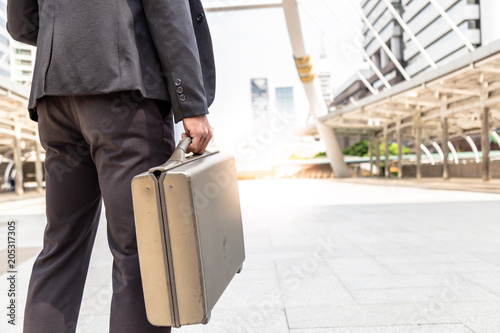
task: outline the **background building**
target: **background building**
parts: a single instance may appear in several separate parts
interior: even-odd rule
[[[322,45],[322,49],[320,54],[320,58],[318,66],[318,71],[317,76],[319,80],[321,87],[322,95],[328,107],[333,101],[334,97],[334,91],[332,83],[332,72],[331,63],[327,57],[325,50],[324,45]]]
[[[276,111],[282,114],[287,117],[293,117],[295,113],[294,96],[294,92],[293,87],[275,87],[276,107]]]
[[[363,14],[391,51],[399,62],[404,66],[403,53],[403,40],[401,27],[382,0],[362,0],[361,5]],[[391,85],[400,82],[403,78],[377,39],[375,34],[365,22],[362,29],[363,41],[362,46],[367,55],[385,78]],[[357,75],[353,75],[349,80],[338,89],[334,99],[333,105],[336,106],[348,104],[354,99],[360,99],[372,93],[367,88],[361,81]],[[373,69],[365,69],[360,72],[375,89],[384,89],[383,83]],[[401,13],[403,9],[401,0],[391,0],[391,2],[398,12]]]
[[[439,11],[436,5],[429,0],[390,0],[391,4],[401,17],[406,27],[401,25],[383,0],[362,0],[360,4],[365,19],[362,30],[363,41],[362,45],[363,50],[391,86],[406,79],[403,76],[382,46],[377,37],[377,33],[408,75],[409,80],[426,71],[439,67],[470,52],[469,42],[473,48],[490,43],[500,38],[500,26],[494,16],[495,10],[500,10],[500,2],[488,0],[437,0],[438,5],[462,32],[462,37]],[[336,92],[334,100],[331,104],[331,108],[352,104],[361,99],[372,95],[368,87],[360,79],[356,74],[349,79]],[[359,71],[372,87],[379,92],[388,88],[382,81],[372,68]],[[342,148],[362,137],[339,137]],[[422,52],[417,42],[426,51]],[[412,38],[412,33],[417,41]]]
[[[10,37],[6,29],[7,16],[6,11],[6,0],[0,0],[0,77],[9,78],[10,76]]]
[[[467,53],[468,49],[459,35],[453,30],[451,25],[441,16],[437,8],[428,0],[390,0],[394,8],[401,16],[403,20],[435,64],[439,66],[449,62]],[[361,0],[362,13],[378,35],[379,35],[411,78],[432,67],[429,61],[419,49],[409,33],[400,25],[383,0]],[[490,13],[500,6],[499,1],[477,0],[437,0],[439,5],[459,28],[463,33],[468,41],[475,47],[482,45],[482,39],[486,38],[490,42],[500,37],[488,30],[483,33],[481,29],[482,25],[482,15],[486,15],[486,20],[489,27],[497,24]],[[363,49],[391,86],[405,79],[383,49],[375,34],[365,21],[362,29],[363,39]],[[372,94],[361,81],[358,76],[354,76],[338,89],[332,106],[345,105]],[[363,75],[374,88],[380,91],[386,88],[373,69],[361,71]]]
[[[403,5],[404,9],[403,18],[410,29],[432,59],[438,66],[453,60],[465,54],[469,51],[463,41],[457,33],[453,31],[451,26],[439,13],[436,7],[428,1],[407,0],[403,0]],[[460,29],[471,44],[475,47],[481,45],[481,26],[479,0],[440,0],[439,3],[453,21]],[[407,64],[406,69],[409,75],[413,76],[431,67],[429,63],[418,49],[407,32],[403,32],[404,52],[404,59]],[[487,6],[486,2],[495,2],[491,1],[483,0],[484,5]]]
[[[10,39],[10,47],[9,51],[10,55],[9,61],[10,59],[10,75],[11,81],[23,86],[31,86],[34,65],[36,52],[36,48]]]
[[[251,99],[252,113],[253,125],[255,129],[259,129],[266,124],[268,119],[269,113],[269,95],[268,78],[253,78],[250,80],[251,86]]]

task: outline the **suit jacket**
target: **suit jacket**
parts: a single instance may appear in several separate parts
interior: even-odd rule
[[[8,20],[7,29],[14,39],[37,47],[37,52],[29,105],[31,118],[37,120],[36,108],[37,100],[46,95],[86,95],[101,94],[119,91],[138,91],[143,97],[171,101],[175,121],[208,113],[208,107],[213,101],[215,89],[215,71],[211,37],[200,0],[8,0],[7,9]]]

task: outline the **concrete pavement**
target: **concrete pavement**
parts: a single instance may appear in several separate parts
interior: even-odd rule
[[[467,332],[500,333],[500,198],[498,194],[435,190],[399,186],[356,183],[331,180],[240,181],[240,188],[244,222],[247,257],[242,273],[235,278],[214,309],[211,322],[207,325],[184,327],[172,332],[189,333],[205,332],[334,333]],[[34,196],[26,200],[0,202],[0,252],[6,248],[7,220],[17,220],[18,243],[24,262],[18,266],[18,309],[22,309],[35,250],[40,250],[44,221],[44,198]],[[111,281],[111,257],[106,243],[105,223],[101,223],[92,259],[77,331],[84,333],[107,332]],[[21,332],[22,310],[17,311],[17,326],[7,325],[7,275],[0,271],[0,299],[4,313],[0,318],[0,332]],[[0,269],[4,268],[7,259],[2,251]]]

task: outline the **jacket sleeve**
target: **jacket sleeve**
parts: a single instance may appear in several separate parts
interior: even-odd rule
[[[168,90],[171,100],[175,121],[177,122],[185,118],[198,116],[208,113],[207,103],[203,81],[203,77],[196,38],[193,26],[190,8],[188,0],[143,0],[144,9],[150,31],[161,62],[161,67],[167,80]]]
[[[8,0],[7,7],[7,29],[10,35],[17,41],[36,46],[39,25],[38,0]]]

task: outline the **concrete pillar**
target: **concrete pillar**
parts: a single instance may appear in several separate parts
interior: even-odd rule
[[[43,184],[42,186],[43,178],[43,170],[41,156],[41,146],[39,142],[35,143],[36,158],[35,167],[35,171],[37,186],[37,192],[40,192],[39,193],[43,191]]]
[[[377,177],[380,176],[381,165],[380,152],[380,141],[379,137],[375,137],[375,141],[376,157],[376,161]]]
[[[369,149],[370,167],[370,177],[373,177],[373,150],[374,138],[373,133],[370,137],[369,144]]]
[[[388,129],[386,125],[384,128],[384,143],[385,147],[384,151],[385,155],[384,163],[385,167],[384,168],[385,178],[389,178],[390,176],[390,167],[389,152],[389,148]]]
[[[283,8],[294,57],[298,72],[308,99],[311,113],[314,118],[317,130],[325,145],[327,154],[332,168],[337,178],[343,178],[350,177],[350,172],[348,167],[344,160],[342,152],[336,136],[334,130],[318,120],[318,117],[328,113],[328,111],[322,95],[319,83],[313,70],[312,64],[310,61],[310,57],[307,52],[303,36],[297,0],[283,0]]]
[[[402,136],[401,125],[401,121],[399,118],[396,123],[397,144],[398,148],[397,166],[398,168],[398,177],[400,180],[403,176],[402,167],[403,167],[402,158]]]
[[[488,92],[487,90],[488,86],[488,82],[482,82],[480,86],[480,100],[481,124],[481,138],[482,160],[482,177],[483,181],[489,181],[491,178],[490,158],[489,125],[489,112],[489,108],[487,108],[485,103],[488,98]]]
[[[14,167],[16,171],[14,180],[15,182],[15,193],[18,195],[23,195],[24,191],[23,184],[23,174],[21,158],[22,151],[21,146],[21,132],[20,127],[16,125],[15,131],[16,135],[13,141],[13,145],[14,149],[13,151]]]
[[[448,120],[445,114],[448,108],[447,100],[447,96],[442,95],[441,98],[441,120],[442,138],[442,142],[441,147],[444,155],[443,162],[443,167],[442,176],[445,181],[450,178],[448,157],[449,153],[449,149],[447,144],[448,140]]]
[[[416,165],[416,178],[421,180],[422,176],[422,169],[421,156],[422,158],[421,141],[422,128],[421,121],[421,113],[417,112],[414,118],[415,141]]]

